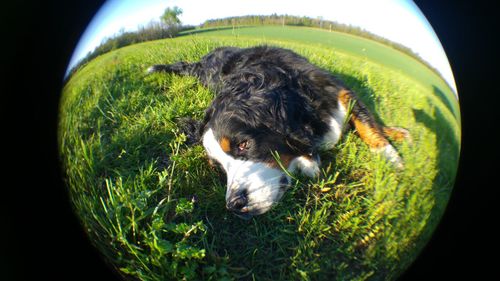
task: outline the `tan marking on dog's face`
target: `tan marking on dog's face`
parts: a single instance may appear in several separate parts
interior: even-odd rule
[[[226,202],[229,203],[233,198],[239,194],[245,194],[246,198],[246,205],[241,208],[240,212],[244,212],[247,217],[261,214],[267,212],[275,203],[279,201],[284,192],[283,185],[283,177],[288,184],[290,180],[284,172],[280,169],[269,167],[265,163],[248,160],[237,159],[228,153],[224,152],[223,148],[228,148],[229,144],[229,139],[216,139],[210,127],[204,134],[202,138],[202,143],[209,157],[218,163],[226,173],[227,182],[226,197]]]
[[[231,150],[230,141],[227,137],[223,137],[219,142],[219,144],[223,151],[227,153]]]

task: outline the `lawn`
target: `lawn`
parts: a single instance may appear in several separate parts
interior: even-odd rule
[[[93,243],[123,276],[143,280],[185,279],[228,280],[238,279],[251,280],[393,280],[413,261],[430,237],[446,206],[454,182],[460,146],[460,119],[457,102],[444,82],[429,70],[404,54],[365,39],[324,31],[317,31],[337,38],[321,38],[319,42],[311,42],[317,35],[305,36],[311,29],[287,28],[278,35],[261,36],[257,27],[247,34],[235,33],[231,30],[208,32],[133,45],[97,57],[70,77],[63,90],[60,107],[59,142],[62,164],[74,209]],[[312,180],[299,176],[280,203],[267,213],[246,222],[225,211],[225,184],[224,173],[209,166],[202,146],[186,146],[176,124],[178,118],[190,116],[200,118],[213,97],[213,93],[202,87],[194,78],[160,74],[146,75],[145,70],[152,64],[196,60],[216,47],[229,45],[246,47],[265,43],[292,49],[319,66],[342,78],[363,100],[381,122],[410,129],[414,142],[395,145],[407,164],[403,171],[396,171],[368,149],[353,132],[347,133],[335,148],[322,154],[322,172],[320,177]],[[344,39],[365,49],[366,57],[340,41]],[[276,31],[260,27],[261,32]],[[412,76],[411,70],[421,74]]]

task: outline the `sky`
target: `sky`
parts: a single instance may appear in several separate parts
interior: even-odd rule
[[[410,48],[439,71],[451,87],[457,93],[455,82],[448,60],[439,40],[431,26],[417,6],[410,0],[263,0],[114,0],[108,0],[96,14],[81,37],[69,64],[70,68],[107,38],[119,33],[120,30],[127,31],[135,30],[140,26],[144,26],[153,20],[158,21],[165,8],[176,6],[184,10],[179,20],[186,25],[197,25],[202,23],[206,20],[241,15],[256,15],[285,14],[299,16],[306,16],[314,18],[321,17],[326,20],[330,20],[359,27]]]

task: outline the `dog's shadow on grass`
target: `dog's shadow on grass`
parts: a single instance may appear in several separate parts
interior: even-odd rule
[[[446,175],[454,171],[449,171],[458,161],[460,150],[460,145],[458,140],[455,136],[455,132],[443,113],[440,108],[432,105],[432,101],[428,98],[428,102],[432,107],[434,111],[434,116],[432,116],[424,110],[418,109],[413,109],[413,112],[416,122],[423,125],[436,135],[436,145],[438,153],[437,160],[437,165],[436,165],[440,172],[445,172]]]
[[[451,102],[443,92],[441,89],[436,86],[433,85],[432,87],[435,95],[453,114],[454,118],[456,119],[459,114],[458,112],[455,112],[455,107],[453,107]]]
[[[433,115],[421,109],[413,109],[413,114],[416,122],[421,124],[435,134],[435,144],[437,152],[436,167],[437,173],[432,185],[432,189],[434,193],[435,203],[434,207],[431,212],[429,224],[427,222],[425,233],[430,235],[444,211],[450,193],[453,186],[454,178],[457,170],[460,153],[460,144],[451,125],[439,107],[435,106],[431,100],[427,99],[428,103],[434,111]],[[435,95],[441,99],[444,97],[437,87],[434,87]],[[449,108],[451,112],[453,112],[448,101],[442,103]]]

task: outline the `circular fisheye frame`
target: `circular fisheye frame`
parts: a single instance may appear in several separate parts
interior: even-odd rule
[[[412,263],[429,240],[446,208],[456,175],[461,142],[460,111],[456,87],[449,63],[434,31],[416,5],[410,1],[286,1],[269,0],[243,1],[126,1],[110,0],[103,5],[88,26],[75,50],[66,74],[60,107],[58,138],[65,179],[74,209],[91,241],[121,276],[136,280],[225,280],[242,279],[273,280],[395,280]]]

